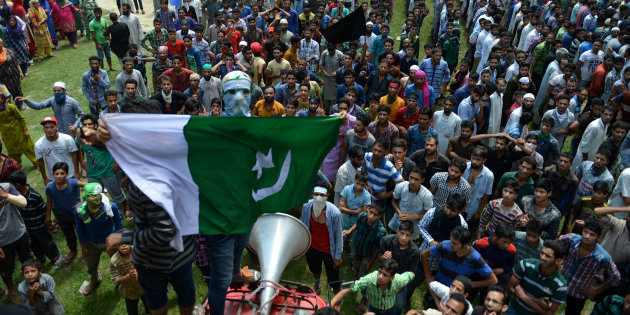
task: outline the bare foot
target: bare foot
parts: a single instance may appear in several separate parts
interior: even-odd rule
[[[76,49],[78,48],[78,45],[77,44],[73,44],[73,48]]]
[[[111,68],[110,67],[109,71],[119,71],[117,69]]]

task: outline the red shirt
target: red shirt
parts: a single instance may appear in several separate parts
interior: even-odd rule
[[[592,80],[590,86],[588,95],[594,97],[600,97],[604,94],[605,84],[605,80],[606,76],[610,70],[607,70],[602,62],[596,69],[593,74]]]
[[[186,47],[183,41],[176,39],[175,47],[170,41],[165,42],[169,52],[169,58],[173,58],[171,56],[178,55],[182,57],[182,67],[186,67],[186,57],[185,50],[186,52]]]
[[[329,233],[326,224],[322,224],[314,221],[311,215],[309,219],[311,236],[311,247],[316,250],[326,253],[330,253],[330,242]]]
[[[186,68],[181,68],[182,72],[179,75],[175,74],[174,69],[171,69],[164,71],[163,75],[171,77],[173,86],[172,89],[183,93],[189,86],[189,81],[190,75],[196,73]]]
[[[234,29],[232,34],[233,35],[229,37],[229,39],[232,43],[233,52],[235,55],[238,54],[238,45],[241,40],[241,34],[238,30]],[[226,30],[226,34],[227,36],[227,32]]]
[[[398,110],[392,121],[392,123],[397,124],[395,125],[401,126],[408,130],[410,126],[412,126],[418,124],[419,120],[419,115],[418,117],[419,110],[419,106],[416,110],[416,111],[411,117],[405,118],[406,106]]]

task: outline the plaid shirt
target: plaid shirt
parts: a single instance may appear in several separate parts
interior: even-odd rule
[[[470,205],[471,199],[471,189],[469,183],[461,176],[458,184],[451,189],[449,185],[447,180],[449,175],[448,172],[439,172],[434,174],[430,181],[430,186],[435,189],[433,207],[438,208],[444,207],[449,195],[456,193],[461,194],[466,197],[466,206]]]
[[[445,83],[450,82],[450,70],[448,66],[447,62],[442,59],[439,61],[438,65],[433,65],[432,59],[428,58],[423,60],[419,65],[420,70],[424,71],[426,75],[426,79],[429,85],[433,87],[436,97],[441,97],[441,86]]]
[[[203,64],[211,64],[209,53],[209,46],[208,42],[204,39],[202,38],[201,42],[197,42],[196,36],[195,38],[194,36],[192,40],[193,42],[193,47],[196,47],[201,52]]]
[[[567,295],[576,298],[583,299],[588,297],[581,294],[579,290],[589,287],[600,269],[605,269],[605,274],[609,276],[607,280],[613,287],[618,285],[621,277],[619,271],[608,252],[599,244],[595,244],[594,250],[587,257],[579,258],[579,249],[582,236],[573,233],[560,236],[559,241],[570,246],[569,251],[561,272],[564,278],[567,279],[568,285]]]
[[[309,61],[309,66],[308,64],[307,70],[312,71],[316,71],[317,60],[318,62],[320,53],[319,51],[319,45],[313,38],[307,43],[306,39],[303,39],[300,44],[300,49],[298,54],[299,58],[303,58],[306,59],[310,57],[315,57]]]
[[[523,213],[527,215],[530,219],[534,218],[543,224],[544,231],[541,237],[544,239],[556,239],[559,230],[560,222],[562,218],[562,215],[555,205],[549,200],[547,208],[543,209],[540,214],[536,214],[535,200],[533,195],[524,196],[521,200],[522,208]]]
[[[174,22],[177,17],[175,11],[169,9],[166,13],[160,9],[155,13],[155,18],[159,18],[161,20],[163,29],[167,30],[173,28],[175,28]]]
[[[377,281],[377,276],[379,271],[373,271],[373,272],[361,278],[355,282],[353,287],[349,289],[353,292],[357,292],[365,289],[368,302],[372,307],[382,311],[391,309],[395,306],[397,291],[407,285],[414,277],[413,272],[407,272],[400,274],[395,274],[394,278],[387,289],[383,292],[379,287]]]
[[[169,40],[166,29],[162,28],[160,37],[158,36],[155,29],[150,30],[144,37],[141,42],[141,46],[148,51],[153,49],[157,52],[152,56],[158,58],[157,50],[160,46],[164,46],[167,41]],[[146,41],[149,41],[149,45],[147,45]]]

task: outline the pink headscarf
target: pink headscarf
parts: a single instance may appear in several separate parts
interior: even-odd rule
[[[423,97],[422,101],[423,107],[429,107],[430,105],[430,94],[428,84],[426,80],[426,76],[425,72],[421,70],[417,70],[415,73],[415,78],[423,78],[425,79],[424,84],[422,87],[422,97]]]

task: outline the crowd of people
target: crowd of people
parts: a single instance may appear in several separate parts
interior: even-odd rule
[[[335,296],[320,314],[347,313],[401,314],[555,314],[564,303],[564,314],[581,314],[588,299],[595,302],[592,314],[630,314],[630,19],[628,5],[618,0],[466,1],[435,0],[432,14],[424,0],[317,1],[313,0],[183,0],[174,10],[166,0],[154,1],[153,28],[145,33],[136,12],[146,13],[141,1],[117,0],[120,11],[105,16],[93,0],[1,1],[0,59],[0,132],[7,155],[0,154],[0,274],[11,302],[37,314],[64,314],[63,306],[55,294],[55,275],[41,272],[48,261],[56,271],[73,262],[80,248],[90,278],[79,291],[90,295],[102,281],[97,268],[104,252],[111,257],[110,275],[131,314],[137,314],[140,299],[146,313],[167,314],[167,286],[171,282],[181,314],[223,314],[229,283],[256,278],[251,269],[241,269],[241,258],[250,234],[184,236],[181,252],[170,245],[177,233],[171,216],[146,196],[125,174],[103,144],[111,137],[100,116],[119,112],[213,116],[299,117],[340,116],[341,124],[336,144],[324,159],[309,201],[292,211],[309,229],[312,241],[306,257],[315,292],[322,292],[322,265]],[[19,86],[34,61],[50,56],[64,37],[76,48],[77,38],[85,34],[96,48],[81,79],[83,100],[68,96],[63,80],[52,83],[53,96],[41,102],[28,99]],[[365,15],[364,35],[354,42],[329,42],[321,33],[361,7]],[[33,142],[22,110],[53,110],[41,122],[44,136]],[[45,185],[45,198],[30,185],[21,160],[23,153],[38,170]],[[193,263],[200,269],[208,285],[207,301],[198,307],[192,273]],[[407,12],[398,47],[390,35],[395,8]],[[352,270],[356,280],[351,288],[341,289],[341,268]],[[70,252],[61,253],[51,235],[61,229]],[[354,310],[341,307],[348,294],[359,293],[362,298]],[[16,285],[12,282],[17,259],[21,264],[24,280]],[[420,46],[420,29],[430,30],[430,40]],[[425,304],[412,307],[411,296],[417,291]],[[122,229],[124,220],[134,221],[134,230]],[[87,103],[90,113],[84,113],[81,103]],[[468,39],[467,51],[459,42]]]

